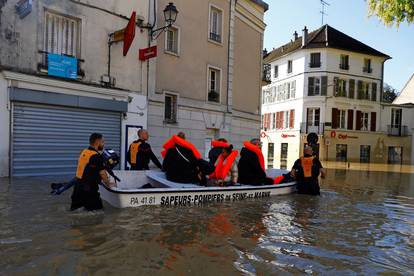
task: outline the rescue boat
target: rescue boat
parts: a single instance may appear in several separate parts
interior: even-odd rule
[[[177,206],[191,206],[217,202],[231,202],[245,200],[250,200],[268,198],[272,196],[289,194],[296,192],[296,182],[273,185],[256,186],[250,185],[238,185],[227,187],[206,187],[195,184],[185,184],[173,182],[167,180],[164,173],[160,171],[117,171],[113,172],[122,180],[118,182],[116,187],[110,188],[102,184],[99,189],[102,199],[114,207],[119,208],[137,207],[148,205]],[[288,172],[284,170],[271,169],[266,172],[268,176],[274,178]],[[150,183],[152,188],[143,188],[144,185],[148,187]]]

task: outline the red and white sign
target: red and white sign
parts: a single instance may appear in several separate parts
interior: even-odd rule
[[[261,137],[262,138],[266,138],[267,136],[266,132],[262,131],[260,135]]]
[[[144,61],[153,58],[157,56],[157,46],[153,46],[148,48],[142,49],[139,50],[139,60]]]
[[[338,139],[346,140],[347,139],[358,139],[358,137],[356,136],[351,136],[347,134],[339,134],[338,137]]]
[[[136,21],[136,13],[137,12],[133,11],[130,19],[128,23],[128,24],[124,30],[124,39],[123,52],[123,56],[126,56],[130,48],[135,37]]]
[[[336,138],[336,131],[331,131],[330,135],[332,139],[333,138]]]
[[[290,138],[297,137],[295,135],[291,134],[283,134],[282,132],[281,137],[284,138]]]

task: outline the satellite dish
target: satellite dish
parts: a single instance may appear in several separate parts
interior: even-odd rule
[[[318,135],[315,133],[309,133],[307,136],[307,141],[309,145],[316,145],[318,142]]]

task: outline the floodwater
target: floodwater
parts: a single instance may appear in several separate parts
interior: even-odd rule
[[[48,180],[35,178],[15,179],[0,179],[0,275],[162,275],[272,275],[277,274],[402,275],[414,275],[414,174],[397,172],[393,169],[387,172],[376,171],[370,172],[358,166],[350,167],[349,171],[339,168],[328,170],[328,177],[321,183],[322,195],[318,197],[299,195],[289,195],[260,200],[186,207],[149,207],[119,210],[105,204],[105,212],[72,214],[67,211],[70,201],[70,191],[60,196],[49,196]]]

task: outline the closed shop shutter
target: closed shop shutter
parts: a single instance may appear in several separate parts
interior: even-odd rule
[[[116,112],[92,110],[88,109],[57,107],[57,106],[14,103],[13,108],[12,161],[12,176],[19,176],[67,175],[74,175],[76,170],[77,162],[81,150],[88,147],[89,140],[89,135],[94,132],[102,133],[104,136],[106,148],[111,148],[120,154],[121,132],[121,118],[120,113]]]

